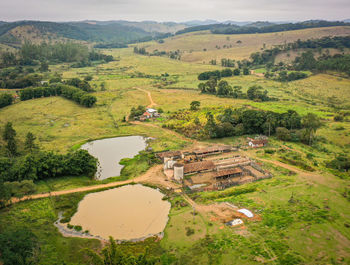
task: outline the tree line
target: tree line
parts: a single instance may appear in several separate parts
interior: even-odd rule
[[[211,94],[223,97],[238,98],[245,99],[245,98],[256,101],[265,101],[278,100],[268,96],[268,91],[263,89],[263,87],[259,86],[253,86],[248,89],[246,93],[242,93],[242,86],[236,86],[232,87],[228,82],[224,80],[218,81],[218,79],[212,76],[207,82],[198,84],[198,88],[202,91],[200,92],[203,93]]]
[[[67,85],[59,84],[51,84],[50,86],[30,88],[26,88],[20,91],[20,99],[23,101],[32,99],[37,98],[55,96],[61,96],[67,99],[72,100],[81,105],[89,108],[93,106],[97,101],[96,97],[84,91],[79,88]]]
[[[147,55],[152,56],[166,56],[170,58],[170,59],[179,60],[181,59],[181,54],[180,50],[165,52],[167,51],[161,51],[155,50],[151,53],[146,51],[147,50],[143,47],[137,48],[139,47],[134,47],[134,50],[133,50],[135,54]]]
[[[214,34],[253,34],[258,33],[281,32],[286,31],[303,29],[310,28],[330,27],[341,26],[345,26],[350,25],[349,23],[342,22],[338,21],[334,22],[330,21],[305,21],[303,22],[293,23],[277,24],[261,26],[257,26],[251,25],[240,26],[233,24],[215,24],[194,26],[190,27],[180,30],[175,33],[177,35],[193,32],[205,30],[210,30]]]
[[[304,29],[311,28],[333,27],[338,26],[345,26],[350,25],[350,23],[348,23],[337,21],[333,22],[329,21],[304,21],[306,22],[293,23],[277,24],[260,27],[248,26],[244,26],[240,27],[236,25],[224,24],[216,25],[212,26],[210,30],[214,34],[249,34],[264,33],[279,32]]]
[[[264,74],[265,78],[268,78],[276,80],[282,82],[288,82],[303,79],[308,77],[308,74],[303,72],[295,71],[289,72],[285,70],[281,70],[277,75],[273,74],[275,73],[267,72]]]
[[[208,80],[212,77],[218,79],[226,77],[238,76],[241,74],[241,70],[238,68],[231,70],[230,68],[226,68],[222,70],[209,71],[203,72],[198,75],[198,80]],[[249,75],[250,73],[249,69],[248,68],[244,68],[242,71],[243,75]]]

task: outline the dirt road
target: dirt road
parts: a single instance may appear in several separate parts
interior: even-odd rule
[[[152,107],[157,105],[153,100],[151,94],[151,92],[138,87],[134,87],[134,88],[147,94],[149,99],[150,103],[147,107],[148,108],[152,108]]]
[[[148,170],[145,174],[135,178],[123,181],[118,181],[105,184],[100,184],[91,186],[87,186],[66,190],[56,191],[45,193],[26,196],[19,198],[12,198],[11,202],[14,203],[21,201],[28,200],[44,198],[52,196],[57,196],[69,194],[73,193],[90,191],[102,189],[107,188],[111,188],[131,183],[146,183],[160,185],[167,188],[173,188],[175,189],[180,187],[180,185],[166,180],[166,179],[162,171],[162,165],[156,165]]]

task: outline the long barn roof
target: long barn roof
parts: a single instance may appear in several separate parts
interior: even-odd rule
[[[185,174],[188,173],[196,172],[206,170],[210,170],[215,169],[215,166],[213,162],[211,161],[201,161],[203,162],[198,162],[186,164],[184,166],[184,172]]]

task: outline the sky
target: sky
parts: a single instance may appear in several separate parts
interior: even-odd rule
[[[237,21],[297,21],[313,19],[339,20],[350,19],[350,0],[0,0],[0,21],[32,20],[61,21],[98,20],[102,21],[111,20],[122,20],[141,21],[145,20],[162,21],[174,21],[178,22],[192,20],[199,20],[212,19],[220,21],[230,20]]]

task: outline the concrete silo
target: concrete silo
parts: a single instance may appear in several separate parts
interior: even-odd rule
[[[174,171],[174,177],[176,181],[182,181],[184,176],[184,165],[180,163],[176,163],[173,165]]]

